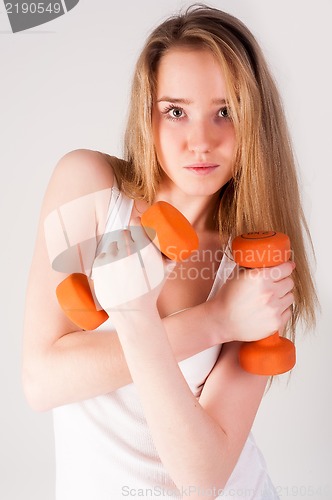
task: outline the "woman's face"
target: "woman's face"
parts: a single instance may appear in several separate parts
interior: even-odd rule
[[[158,160],[165,174],[163,181],[171,188],[176,187],[189,195],[206,196],[214,194],[222,188],[232,177],[232,167],[235,145],[235,136],[234,127],[228,113],[225,81],[221,70],[211,52],[205,50],[179,49],[166,53],[159,62],[157,77],[157,87],[152,116],[153,136]]]

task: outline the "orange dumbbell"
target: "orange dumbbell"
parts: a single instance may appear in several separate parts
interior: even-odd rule
[[[272,267],[288,261],[291,255],[290,241],[287,235],[279,232],[267,231],[261,231],[244,234],[235,238],[232,244],[232,249],[234,261],[242,267],[249,268],[255,268]],[[266,338],[261,340],[244,343],[240,349],[239,358],[240,363],[244,370],[257,375],[275,375],[287,372],[294,367],[296,360],[295,345],[288,339],[281,337],[277,331]]]
[[[148,208],[141,218],[141,223],[147,235],[151,240],[165,256],[172,260],[179,261],[187,259],[193,251],[198,249],[198,238],[196,233],[187,219],[173,206],[166,202],[160,201]],[[99,305],[94,293],[93,284],[93,280],[89,278],[83,273],[73,273],[64,280],[57,286],[56,293],[58,301],[64,312],[71,321],[84,330],[93,330],[99,326],[107,320],[108,314]]]

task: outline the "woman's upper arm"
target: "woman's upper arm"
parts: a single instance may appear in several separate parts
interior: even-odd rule
[[[238,353],[242,343],[240,342],[230,342],[223,345],[220,355],[213,369],[205,382],[199,401],[201,405],[212,418],[218,423],[225,433],[228,439],[229,447],[229,452],[232,456],[234,467],[241,452],[252,426],[267,384],[268,377],[248,373],[243,370],[239,364],[238,359]]]
[[[23,358],[23,377],[24,385],[28,385],[33,370],[38,370],[38,362],[47,355],[47,351],[58,338],[70,332],[80,330],[65,315],[57,302],[55,290],[58,284],[69,274],[79,270],[72,268],[66,256],[66,248],[71,246],[75,249],[78,243],[91,240],[86,246],[84,267],[88,269],[93,260],[98,234],[102,234],[113,183],[113,173],[109,162],[100,152],[80,149],[73,151],[62,157],[55,167],[43,200],[32,262],[30,270],[26,295],[24,329]],[[59,253],[64,256],[55,267],[56,258]]]

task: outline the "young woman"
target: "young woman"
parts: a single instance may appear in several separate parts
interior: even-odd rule
[[[151,33],[138,61],[134,77],[128,126],[125,138],[125,160],[94,151],[78,150],[66,154],[55,168],[44,199],[27,294],[23,378],[27,398],[34,410],[54,410],[57,479],[57,500],[119,499],[129,496],[213,499],[226,495],[265,500],[278,498],[250,430],[269,378],[247,373],[240,367],[237,356],[242,341],[262,339],[275,330],[293,338],[299,317],[313,326],[316,297],[304,248],[303,233],[308,233],[300,204],[293,158],[282,108],[275,85],[254,37],[240,21],[217,9],[194,5],[184,13],[166,20]],[[119,283],[124,290],[131,288],[132,270],[119,274],[117,266],[98,266],[104,257],[115,261],[125,238],[134,254],[139,244],[132,228],[150,205],[161,199],[172,204],[186,216],[199,236],[199,250],[184,262],[175,264],[158,286],[134,299],[129,295],[124,307],[111,307],[110,318],[94,331],[82,331],[65,316],[56,299],[55,288],[71,272],[78,271],[72,260],[66,267],[53,264],[66,246],[80,245],[80,261],[85,273],[95,279],[95,291],[102,308],[109,309],[109,298],[117,296]],[[238,272],[228,250],[229,241],[239,233],[270,228],[288,234],[292,243],[293,260],[265,271]],[[158,267],[162,259],[156,249],[144,265]],[[107,234],[118,232],[118,245],[108,243]]]

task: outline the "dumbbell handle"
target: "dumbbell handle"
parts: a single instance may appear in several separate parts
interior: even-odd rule
[[[244,343],[239,352],[239,361],[243,369],[251,373],[262,375],[275,375],[287,372],[294,367],[296,360],[296,356],[294,344],[288,339],[281,337],[278,332],[274,332],[264,339],[256,341]],[[272,231],[261,231],[259,232],[247,233],[237,237],[233,241],[232,248],[234,261],[242,267],[251,268],[255,268],[272,267],[288,261],[291,255],[291,250],[289,238],[285,234]]]
[[[163,254],[169,258],[176,261],[185,260],[194,251],[198,248],[198,238],[196,233],[187,219],[173,206],[166,202],[160,201],[151,206],[141,217],[141,224],[144,228],[148,236]],[[93,330],[99,326],[107,320],[108,314],[99,305],[93,293],[93,281],[83,273],[75,273],[70,275],[57,286],[56,293],[58,301],[64,312],[71,321],[84,330]]]

